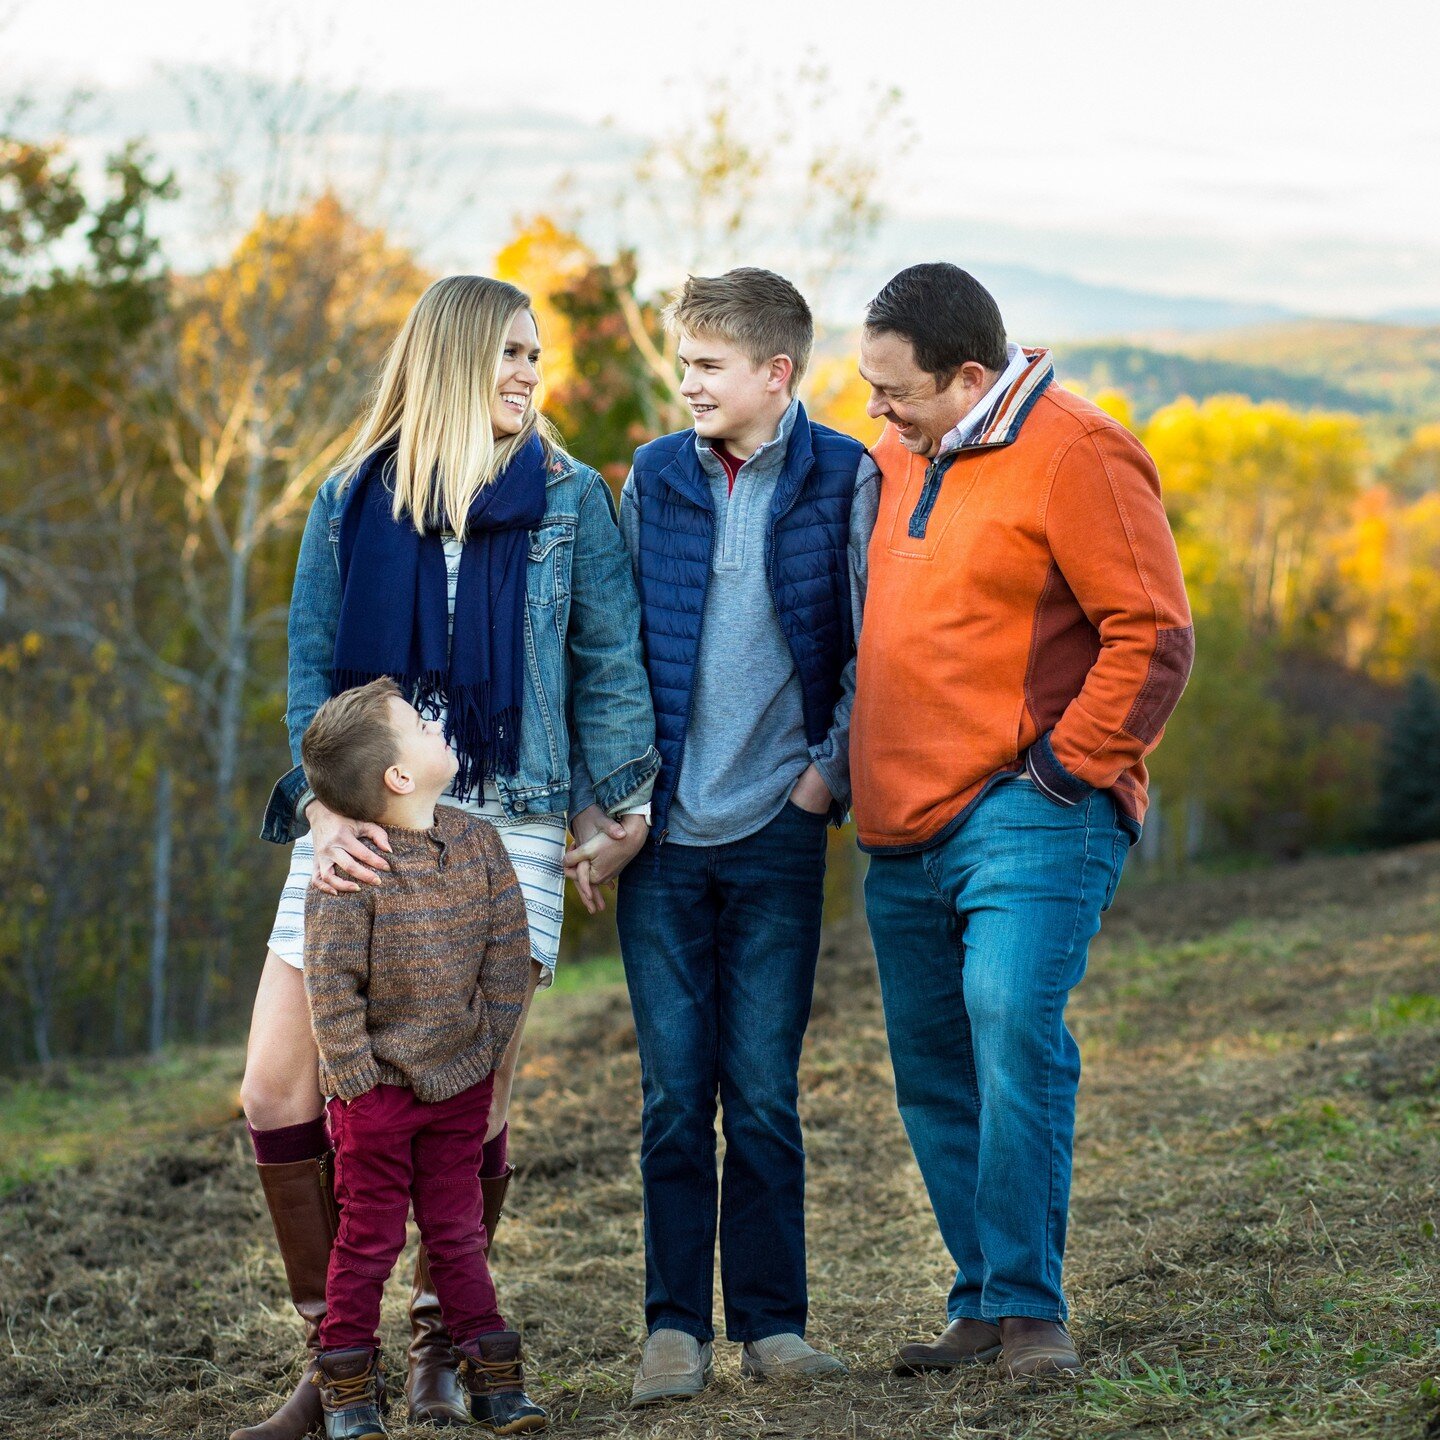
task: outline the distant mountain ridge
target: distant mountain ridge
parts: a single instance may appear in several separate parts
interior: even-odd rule
[[[1140,421],[1182,394],[1200,400],[1215,394],[1242,394],[1256,401],[1278,400],[1297,408],[1341,410],[1364,416],[1391,416],[1404,423],[1440,417],[1440,326],[1415,326],[1343,321],[1295,320],[1282,324],[1191,336],[1165,335],[1146,345],[1117,341],[1056,346],[1057,369],[1062,379],[1073,379],[1089,392],[1112,387],[1128,394]]]
[[[1419,418],[1440,419],[1440,325],[1403,325],[1372,322],[1310,319],[1177,340],[1175,348],[1190,356],[1231,363],[1264,366],[1348,390]]]
[[[1240,394],[1256,402],[1279,401],[1295,408],[1338,410],[1362,414],[1387,413],[1394,408],[1387,400],[1285,369],[1169,352],[1120,343],[1055,346],[1056,373],[1062,381],[1077,381],[1090,395],[1109,388],[1126,393],[1140,422],[1148,420],[1153,413],[1182,395],[1199,400],[1218,394]]]

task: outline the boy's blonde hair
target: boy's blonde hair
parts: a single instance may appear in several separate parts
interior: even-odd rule
[[[664,321],[672,333],[684,332],[694,336],[715,335],[738,347],[756,367],[782,353],[794,363],[789,387],[793,394],[809,363],[815,328],[808,304],[795,286],[773,271],[743,266],[716,277],[689,276],[681,290],[664,312]]]
[[[393,680],[383,677],[335,696],[321,704],[302,737],[301,756],[306,778],[317,799],[332,811],[353,820],[379,822],[384,814],[388,793],[383,776],[399,755],[400,747],[391,717],[389,700],[404,697]]]
[[[408,516],[420,533],[450,525],[463,540],[469,508],[480,490],[493,481],[510,459],[538,430],[548,449],[559,448],[559,435],[532,402],[522,430],[497,441],[493,433],[491,406],[498,387],[499,368],[511,324],[517,314],[531,308],[530,296],[511,284],[481,276],[459,274],[432,283],[416,303],[388,352],[374,402],[339,465],[350,477],[372,450],[398,440],[393,512],[397,521]]]

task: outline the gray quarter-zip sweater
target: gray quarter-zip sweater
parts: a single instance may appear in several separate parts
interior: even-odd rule
[[[849,726],[856,674],[853,656],[844,673],[842,693],[829,734],[813,749],[806,744],[800,679],[776,612],[766,567],[766,539],[774,493],[799,407],[793,401],[772,438],[743,463],[731,493],[724,467],[707,440],[695,437],[698,459],[710,480],[715,528],[710,577],[702,623],[690,717],[665,843],[716,846],[752,835],[779,815],[798,777],[813,760],[836,799],[849,806]],[[879,506],[879,471],[867,454],[861,460],[851,518],[849,554],[851,600],[858,639],[863,608],[868,544]],[[625,484],[620,507],[620,528],[634,564],[639,554],[639,512],[632,476]]]

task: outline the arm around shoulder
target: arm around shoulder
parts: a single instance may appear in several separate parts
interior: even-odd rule
[[[260,837],[273,843],[288,844],[305,831],[304,808],[312,797],[300,764],[300,742],[313,716],[330,693],[334,645],[342,592],[330,531],[342,508],[337,476],[324,481],[312,504],[302,536],[288,616],[287,704],[285,718],[293,767],[275,783],[266,810]]]
[[[312,505],[302,537],[289,610],[287,630],[288,648],[286,721],[293,764],[300,763],[300,740],[318,708],[329,697],[335,640],[342,595],[342,587],[330,530],[341,512],[343,498],[338,493],[338,476],[324,481]]]

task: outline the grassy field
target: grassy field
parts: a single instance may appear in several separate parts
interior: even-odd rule
[[[950,1378],[896,1379],[888,1373],[895,1344],[939,1329],[949,1269],[894,1110],[873,966],[861,925],[830,932],[802,1077],[810,1177],[811,1336],[845,1356],[851,1375],[811,1390],[740,1380],[735,1347],[721,1342],[716,1386],[691,1406],[657,1414],[623,1409],[642,1332],[636,1065],[628,1009],[613,966],[539,1001],[515,1108],[513,1155],[520,1169],[495,1254],[502,1301],[526,1332],[539,1398],[551,1408],[556,1432],[583,1437],[1196,1437],[1438,1437],[1440,1424],[1440,847],[1122,890],[1072,1012],[1085,1057],[1067,1280],[1090,1379],[1076,1386],[1015,1387],[985,1369]],[[213,1050],[149,1066],[84,1071],[59,1092],[33,1083],[0,1089],[0,1346],[0,1433],[57,1439],[222,1436],[272,1402],[295,1374],[297,1330],[233,1105],[239,1053]],[[385,1347],[398,1362],[404,1343],[401,1285],[387,1296]]]

